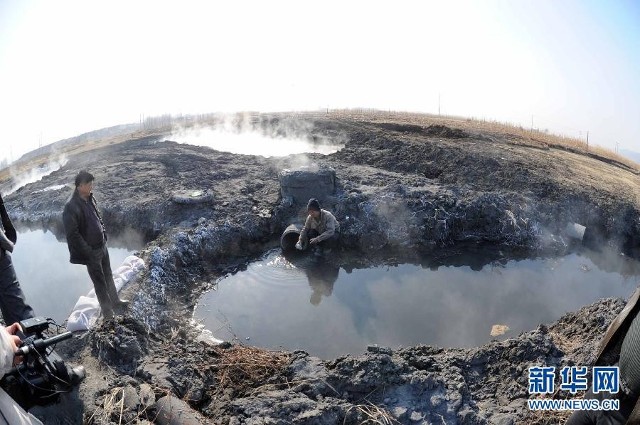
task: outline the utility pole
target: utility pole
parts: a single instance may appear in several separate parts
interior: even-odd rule
[[[587,152],[589,151],[589,131],[587,131],[586,136]]]
[[[439,92],[438,99],[438,114],[440,117],[441,113],[441,95]]]
[[[531,132],[533,132],[533,115],[532,113],[531,120]]]

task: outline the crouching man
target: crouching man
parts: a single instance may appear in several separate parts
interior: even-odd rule
[[[308,215],[296,246],[297,249],[304,250],[310,247],[314,248],[316,247],[325,252],[328,252],[337,245],[340,227],[339,223],[333,214],[325,209],[321,209],[319,201],[315,198],[311,198],[308,203],[307,208]]]

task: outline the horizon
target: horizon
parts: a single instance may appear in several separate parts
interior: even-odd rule
[[[433,2],[365,3],[324,3],[319,7],[287,1],[265,4],[233,5],[186,1],[179,6],[152,2],[88,4],[78,1],[50,4],[42,0],[20,2],[11,0],[0,3],[0,112],[5,118],[1,159],[15,160],[25,153],[54,142],[111,126],[140,122],[141,117],[251,111],[262,112],[362,108],[460,116],[503,123],[584,140],[612,151],[639,151],[640,119],[640,81],[635,72],[640,66],[640,4],[633,2],[524,1],[516,3],[456,1],[443,4]]]
[[[171,115],[167,114],[142,118],[139,122],[120,123],[104,127],[94,129],[57,140],[29,151],[14,159],[14,164],[25,156],[53,146],[57,143],[69,141],[95,133],[99,133],[121,127],[139,127],[135,129],[131,128],[130,135],[137,131],[145,131],[156,132],[163,126],[157,127],[153,120],[170,116],[171,124],[170,134],[174,134],[189,129],[175,123],[185,118],[196,118],[200,116],[217,116],[228,120],[232,115],[261,114],[291,114],[338,113],[346,113],[385,114],[410,116],[416,114],[423,115],[428,118],[436,120],[440,119],[449,120],[462,120],[476,122],[480,125],[484,123],[504,127],[501,131],[511,128],[515,131],[524,130],[534,138],[536,134],[542,137],[550,136],[558,138],[558,143],[562,143],[560,139],[562,135],[551,132],[547,129],[527,128],[519,124],[485,120],[454,115],[440,115],[423,112],[407,111],[384,111],[379,109],[365,108],[346,108],[340,109],[283,111],[271,112],[249,111],[219,112],[211,112],[207,113]],[[614,149],[604,148],[632,160],[640,164],[640,152],[622,148],[617,153]],[[193,123],[194,129],[213,128],[213,124],[200,122],[196,119]],[[218,131],[225,132],[230,131],[227,123],[217,126]],[[236,136],[236,130],[245,133],[253,131],[247,129],[236,129],[229,135]],[[150,120],[147,127],[143,122],[144,118]],[[583,142],[585,141],[575,137],[577,141]],[[100,138],[109,136],[96,136]],[[598,148],[603,146],[594,145]]]

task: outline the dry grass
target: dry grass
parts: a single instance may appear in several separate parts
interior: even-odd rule
[[[391,122],[425,126],[434,125],[441,125],[473,132],[481,132],[499,136],[512,144],[544,149],[553,148],[567,150],[572,152],[592,155],[598,158],[618,163],[640,174],[640,164],[610,150],[574,137],[567,137],[533,129],[527,129],[520,126],[504,123],[452,116],[442,116],[426,114],[403,112],[390,112],[371,110],[331,110],[325,112],[325,116],[337,118],[367,122]]]
[[[228,389],[232,389],[237,394],[248,394],[253,390],[271,386],[275,387],[297,385],[307,381],[284,382],[265,384],[270,378],[279,376],[290,361],[290,354],[283,352],[269,351],[261,348],[239,345],[235,345],[228,349],[215,350],[220,357],[215,366],[218,383],[216,392],[223,392]],[[392,425],[399,424],[385,409],[368,402],[364,404],[360,404],[350,407],[356,409],[360,415],[364,417],[362,424]]]
[[[225,390],[230,389],[237,393],[246,394],[255,388],[262,385],[274,376],[279,376],[290,361],[290,355],[284,352],[270,351],[255,347],[235,345],[227,349],[219,349],[215,350],[219,358],[214,366],[218,383],[217,390],[221,392]]]
[[[361,404],[351,407],[351,409],[356,409],[360,414],[364,416],[364,420],[360,424],[375,425],[390,425],[401,424],[397,420],[392,417],[388,412],[380,407],[370,403],[366,404]],[[346,416],[345,421],[346,423]]]
[[[512,124],[453,116],[448,116],[403,112],[390,112],[371,110],[336,110],[325,112],[324,116],[360,121],[387,122],[405,122],[409,124],[426,126],[433,125],[443,125],[468,131],[479,131],[501,136],[513,144],[522,145],[543,149],[558,148],[578,153],[590,154],[618,162],[636,170],[640,172],[640,164],[610,150],[578,138],[559,135],[536,129],[528,129]]]
[[[124,419],[125,403],[125,389],[122,387],[117,387],[111,389],[104,397],[102,405],[102,409],[96,409],[92,415],[84,420],[83,422],[87,424],[102,423],[117,423],[120,425],[124,424],[126,425],[138,423],[138,418],[145,418],[147,415],[147,406],[140,406],[134,418],[127,421]]]
[[[583,346],[584,342],[580,338],[570,339],[563,336],[557,331],[550,330],[549,333],[555,345],[563,352],[568,354],[572,353],[577,349]]]

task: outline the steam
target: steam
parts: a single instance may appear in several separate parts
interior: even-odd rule
[[[34,191],[32,193],[36,194],[37,193],[41,193],[51,191],[56,191],[64,188],[68,186],[65,184],[60,184],[58,185],[54,185],[46,187],[46,188]]]
[[[383,230],[389,243],[396,246],[400,246],[407,245],[411,239],[409,232],[409,227],[416,222],[405,201],[394,192],[390,192],[372,200],[371,205],[371,212],[386,224]]]
[[[143,233],[131,227],[128,226],[120,231],[109,233],[109,246],[119,248],[135,251],[142,249],[145,245],[145,238]]]
[[[339,151],[344,145],[346,138],[342,133],[321,132],[315,130],[313,123],[299,119],[273,118],[248,114],[237,114],[233,115],[217,116],[215,120],[195,126],[177,128],[169,138],[175,142],[208,147],[220,151],[246,155],[257,155],[265,157],[281,157],[293,154],[316,153],[326,155]]]
[[[29,184],[40,180],[44,177],[58,170],[65,165],[69,161],[65,155],[61,155],[56,158],[51,159],[46,163],[27,170],[26,171],[21,169],[20,165],[12,165],[10,168],[11,178],[8,183],[5,183],[2,188],[2,195],[8,195]],[[53,186],[43,190],[57,190],[65,186]]]

